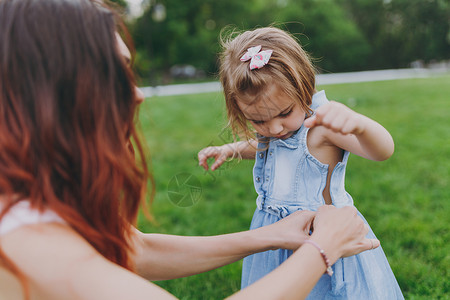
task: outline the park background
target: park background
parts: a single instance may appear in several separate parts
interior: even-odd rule
[[[408,68],[441,68],[444,72],[424,78],[318,86],[318,90],[325,89],[329,98],[339,101],[381,123],[392,133],[396,144],[395,154],[386,162],[371,162],[351,154],[347,174],[346,186],[359,210],[363,213],[381,242],[406,299],[450,299],[450,245],[450,192],[448,185],[450,178],[450,76],[447,70],[450,57],[450,2],[446,0],[204,0],[146,0],[137,8],[124,1],[118,1],[136,46],[135,68],[142,86],[217,80],[217,58],[220,30],[230,25],[242,30],[274,24],[295,34],[304,48],[310,53],[318,70],[321,74],[355,71]],[[255,206],[255,194],[251,177],[252,161],[231,161],[215,172],[206,172],[197,165],[196,153],[205,146],[222,144],[232,140],[226,126],[223,96],[218,92],[210,93],[147,98],[140,110],[140,124],[152,158],[152,167],[156,184],[156,195],[152,208],[157,224],[142,217],[139,221],[139,228],[144,231],[188,235],[213,235],[248,229]],[[221,299],[239,289],[241,261],[222,268],[188,278],[156,282],[182,299]],[[174,201],[174,194],[190,195],[181,202]],[[174,179],[188,184],[174,185]]]

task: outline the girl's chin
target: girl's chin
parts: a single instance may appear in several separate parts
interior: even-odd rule
[[[275,138],[284,140],[285,139],[286,139],[292,136],[293,134],[293,132],[290,132],[288,133],[280,136],[276,136]]]

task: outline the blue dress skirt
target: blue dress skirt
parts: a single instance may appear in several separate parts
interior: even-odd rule
[[[326,299],[387,300],[404,299],[395,277],[389,265],[381,246],[375,249],[369,250],[353,256],[339,259],[333,266],[334,275],[330,276],[325,273],[320,279],[307,298],[308,300],[319,299]],[[243,263],[242,284],[241,288],[244,288],[272,271],[288,258],[293,252],[290,250],[280,249],[267,251],[249,256],[245,258]],[[251,229],[258,228],[278,221],[280,218],[275,215],[257,209],[254,214]],[[369,232],[366,238],[377,238],[369,227]],[[367,223],[361,214],[359,214],[363,220]]]

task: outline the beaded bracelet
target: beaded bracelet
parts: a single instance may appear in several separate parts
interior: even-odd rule
[[[305,240],[304,243],[308,243],[314,246],[320,253],[327,267],[326,272],[329,276],[331,276],[333,275],[333,271],[329,260],[324,251],[317,243],[311,240]]]

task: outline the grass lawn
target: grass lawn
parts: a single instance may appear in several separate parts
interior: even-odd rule
[[[323,86],[317,88],[326,90],[328,98],[344,103],[353,109],[378,121],[390,131],[395,140],[396,148],[394,155],[386,162],[372,162],[351,154],[347,171],[346,188],[355,200],[355,204],[366,218],[380,240],[406,299],[450,299],[450,187],[450,75],[431,78]],[[247,230],[255,207],[255,194],[251,175],[253,161],[229,162],[213,173],[204,171],[197,164],[196,155],[199,150],[209,145],[216,145],[230,141],[229,131],[221,131],[225,124],[223,97],[220,93],[149,98],[141,107],[140,116],[141,125],[151,153],[157,192],[153,208],[158,224],[154,225],[140,217],[139,226],[142,231],[188,235],[212,235]],[[222,268],[188,278],[157,282],[161,286],[182,299],[221,299],[239,289],[240,281],[241,261]],[[180,179],[191,173],[194,185],[201,185],[201,194],[197,192],[190,203],[172,204],[177,200],[173,184],[174,177]]]

